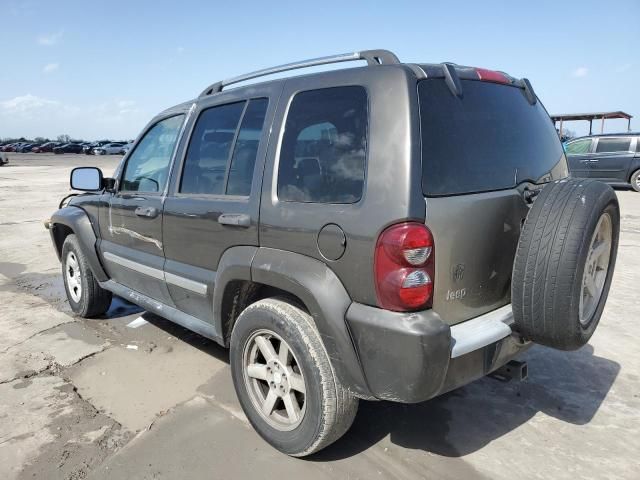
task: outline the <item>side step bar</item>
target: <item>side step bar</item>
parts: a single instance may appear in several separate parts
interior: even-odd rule
[[[223,344],[223,339],[217,333],[212,325],[153,299],[118,283],[112,280],[108,280],[105,282],[100,282],[101,287],[112,292],[122,298],[164,318],[195,332],[218,343]]]

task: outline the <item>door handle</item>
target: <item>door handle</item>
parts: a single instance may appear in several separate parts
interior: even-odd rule
[[[251,225],[251,219],[249,215],[246,214],[228,213],[225,214],[221,214],[218,218],[218,222],[223,225],[233,226],[247,228]]]
[[[141,206],[140,206],[135,209],[135,213],[137,216],[144,217],[153,218],[157,217],[158,213],[158,209],[154,207],[146,206],[147,207]]]

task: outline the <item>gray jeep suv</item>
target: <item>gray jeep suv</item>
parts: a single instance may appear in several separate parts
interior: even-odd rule
[[[422,402],[498,370],[535,342],[560,349],[575,349],[587,342],[598,324],[609,289],[617,251],[620,212],[614,191],[602,182],[569,179],[565,155],[550,118],[527,81],[500,72],[451,64],[407,64],[388,51],[375,50],[321,58],[264,70],[209,85],[195,100],[165,110],[149,123],[110,179],[94,168],[77,168],[71,174],[71,188],[88,192],[72,198],[46,222],[61,263],[68,300],[74,312],[83,317],[98,317],[108,309],[113,293],[230,348],[230,367],[239,401],[256,431],[278,449],[293,456],[309,455],[338,439],[352,425],[359,399]],[[229,89],[231,85],[270,74],[309,66],[363,60],[367,66],[286,78]]]

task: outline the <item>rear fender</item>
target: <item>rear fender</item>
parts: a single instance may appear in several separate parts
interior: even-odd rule
[[[304,304],[314,320],[336,374],[343,384],[358,395],[367,398],[373,397],[366,382],[344,317],[352,301],[339,279],[325,263],[307,256],[272,248],[259,248],[255,254],[251,268],[251,278],[253,282],[271,286],[289,292],[299,298]]]

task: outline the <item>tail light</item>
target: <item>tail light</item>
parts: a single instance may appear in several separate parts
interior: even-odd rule
[[[511,83],[509,78],[504,74],[500,72],[481,68],[475,68],[478,78],[482,81],[494,82],[507,84]]]
[[[375,262],[374,266],[378,304],[382,308],[395,311],[409,311],[427,308],[431,306],[433,290],[434,258],[434,243],[432,234],[424,224],[413,222],[407,222],[391,226],[382,233],[377,242],[375,254]]]

